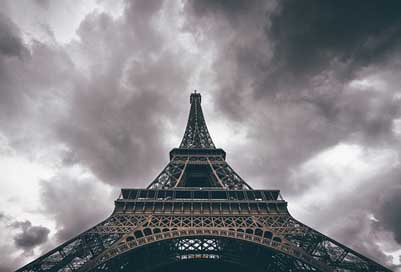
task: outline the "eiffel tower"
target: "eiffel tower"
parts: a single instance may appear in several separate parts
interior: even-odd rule
[[[287,210],[287,202],[283,200],[278,190],[253,190],[230,166],[226,161],[226,152],[222,149],[216,148],[209,134],[201,108],[201,95],[195,91],[190,97],[190,111],[187,125],[180,147],[171,150],[169,163],[146,189],[122,189],[120,197],[115,201],[115,209],[109,218],[54,249],[18,270],[22,272],[45,271],[203,271],[296,271],[391,271],[386,268],[294,219]]]

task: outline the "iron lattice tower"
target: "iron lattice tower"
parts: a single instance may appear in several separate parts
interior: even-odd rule
[[[120,197],[115,201],[115,208],[111,216],[102,222],[18,270],[22,272],[47,271],[200,271],[206,269],[210,271],[390,271],[384,267],[294,219],[287,210],[287,203],[282,199],[278,190],[253,190],[229,165],[225,159],[226,155],[223,149],[216,148],[209,134],[201,108],[201,94],[194,92],[190,97],[191,108],[185,133],[179,148],[174,148],[170,153],[170,162],[146,189],[122,189]]]

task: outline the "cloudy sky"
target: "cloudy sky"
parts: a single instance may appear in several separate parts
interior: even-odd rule
[[[283,197],[289,201],[289,210],[297,219],[393,269],[401,272],[401,17],[399,1],[344,0],[274,1],[117,1],[95,0],[86,1],[4,0],[0,4],[0,234],[0,271],[11,271],[102,220],[110,214],[121,187],[145,187],[168,162],[168,150],[178,146],[185,128],[191,90],[198,89],[203,96],[202,105],[211,135],[216,145],[228,151],[227,160],[253,188],[281,189]]]

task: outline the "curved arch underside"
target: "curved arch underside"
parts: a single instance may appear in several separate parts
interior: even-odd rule
[[[314,268],[306,264],[295,258],[261,245],[241,240],[231,238],[211,236],[210,237],[200,236],[194,237],[182,237],[155,242],[148,245],[136,248],[114,258],[94,269],[91,271],[137,271],[162,272],[176,271],[174,272],[187,271],[195,272],[197,271],[218,272],[227,271],[233,272],[240,271],[317,271]]]

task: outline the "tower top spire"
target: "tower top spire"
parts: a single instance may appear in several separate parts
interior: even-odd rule
[[[201,104],[201,94],[196,92],[198,91],[197,90],[193,90],[195,91],[190,95],[190,104],[192,104],[195,99],[199,100],[199,104]]]
[[[210,149],[214,149],[215,146],[209,134],[203,114],[201,106],[201,94],[195,90],[190,96],[190,102],[191,106],[188,120],[184,136],[180,145],[180,148],[187,148]]]

